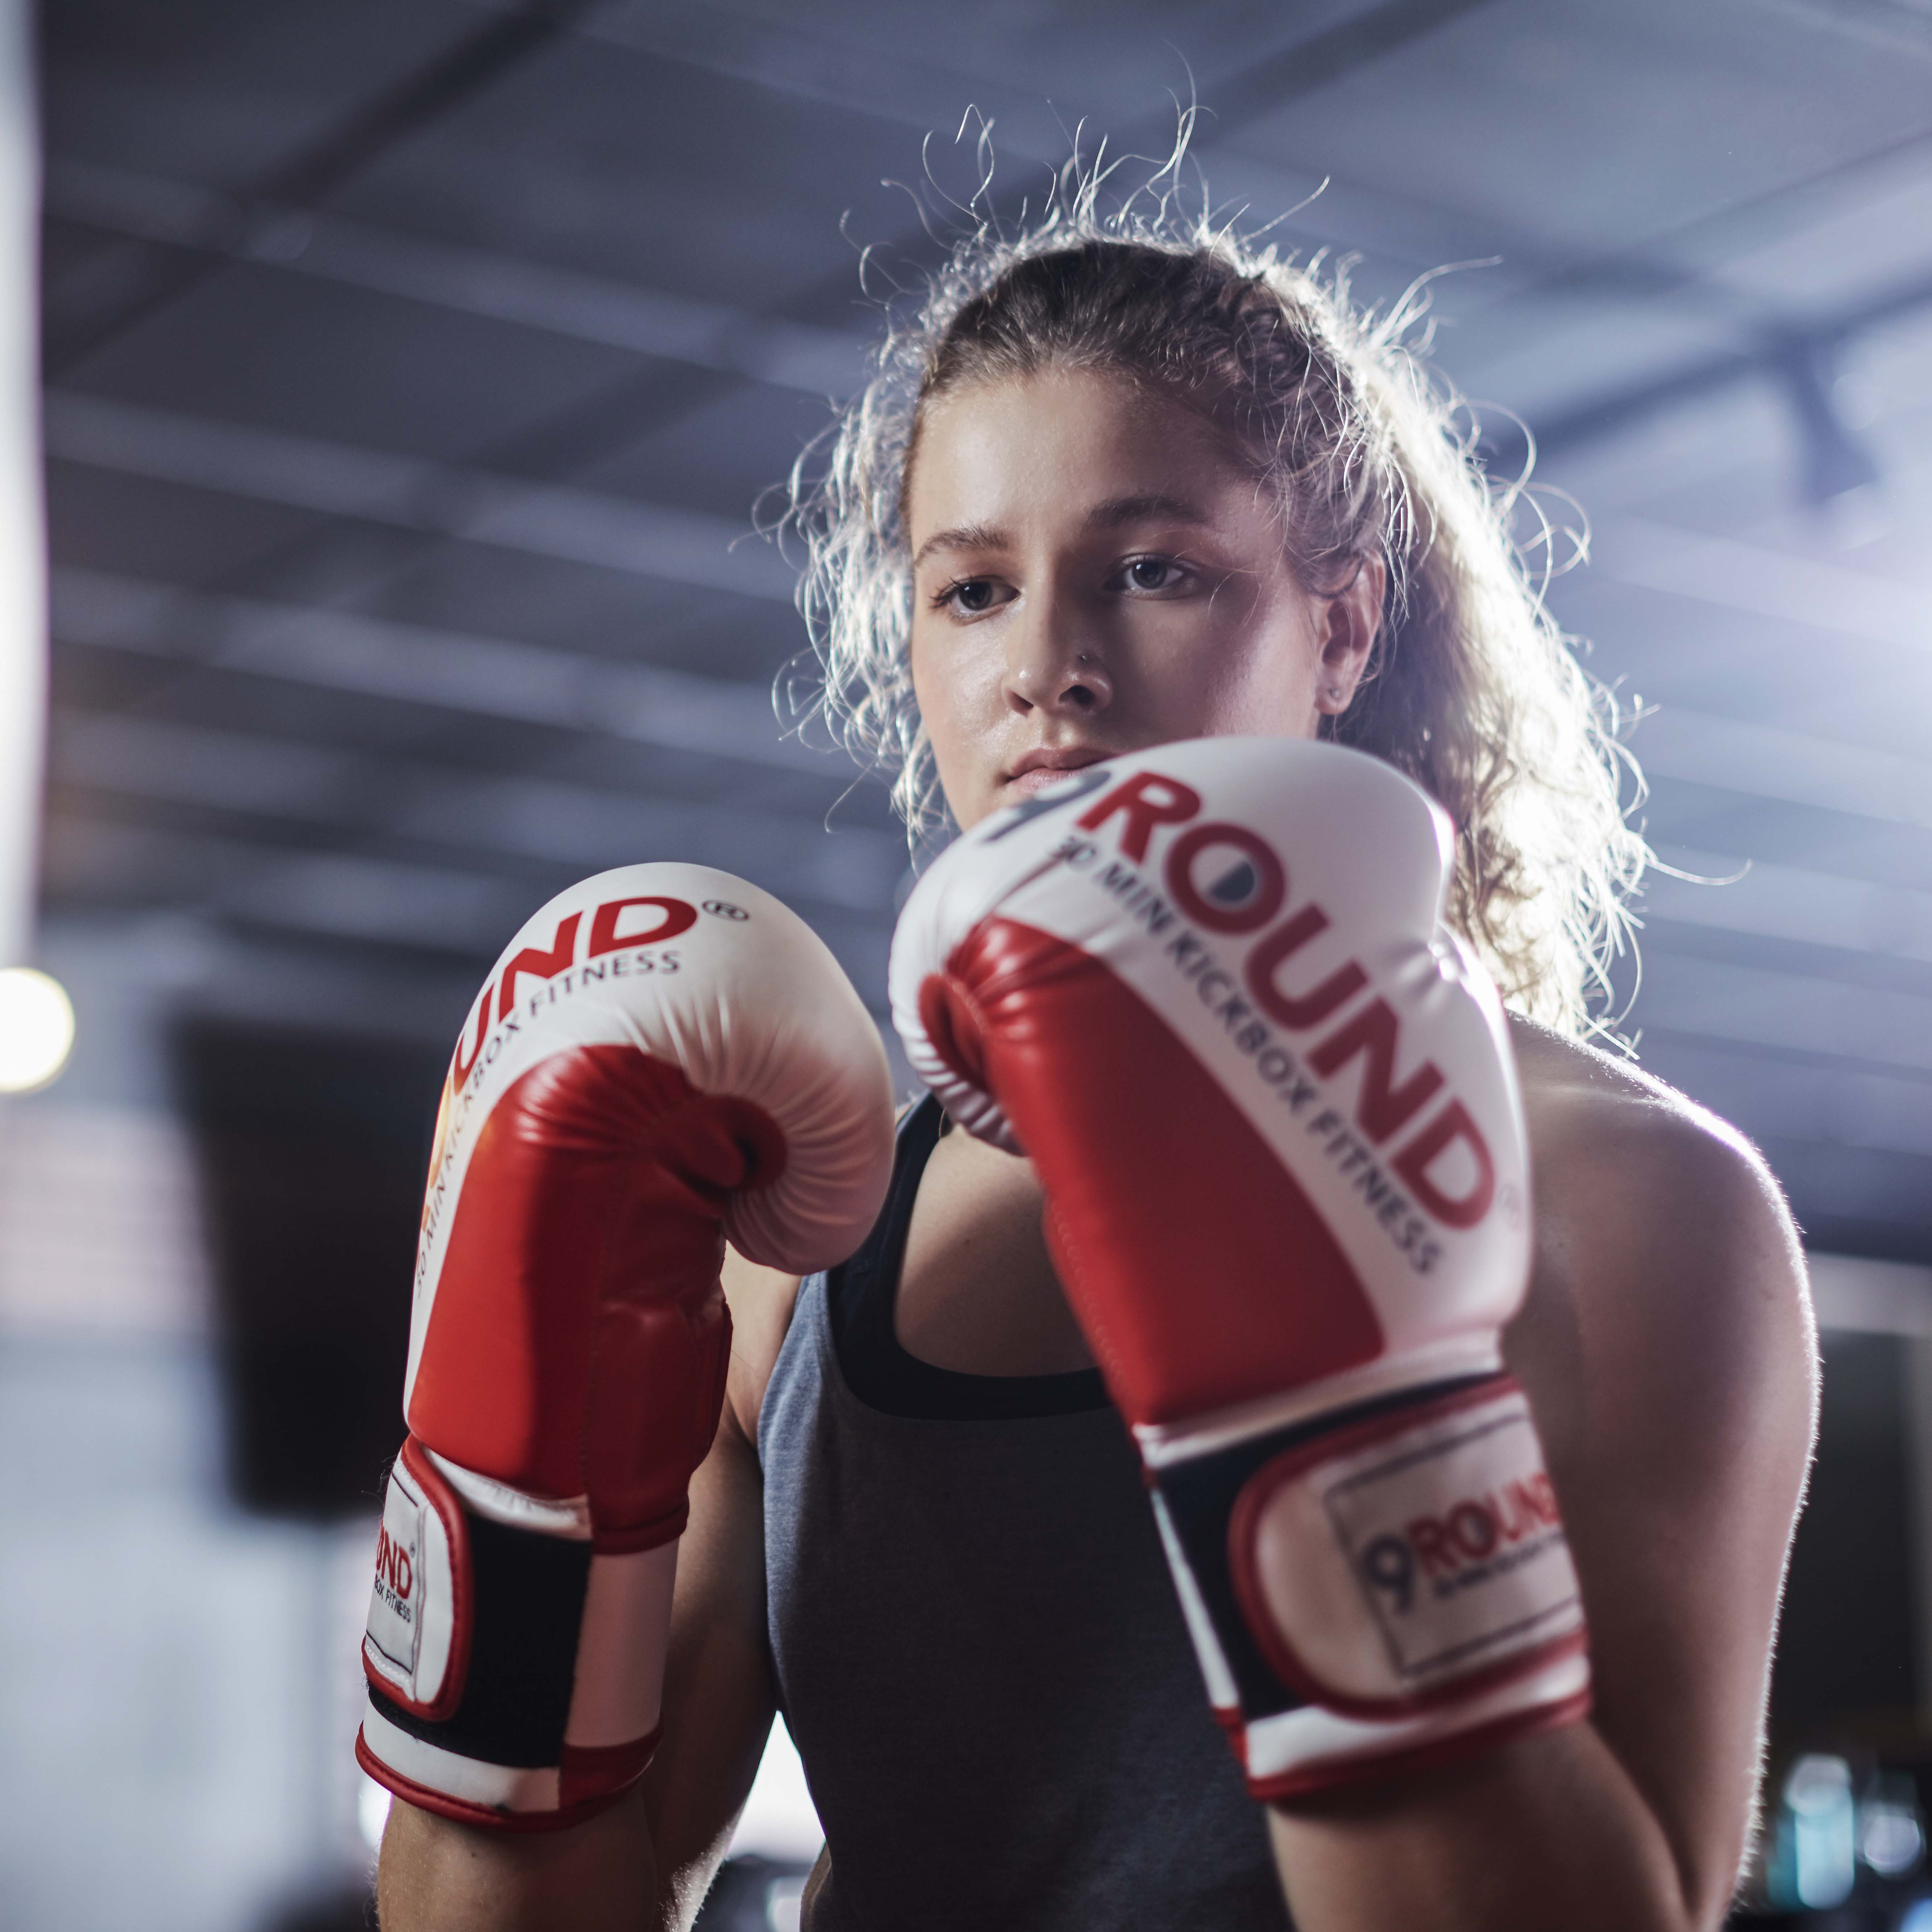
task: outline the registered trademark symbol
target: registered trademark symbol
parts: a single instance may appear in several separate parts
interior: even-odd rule
[[[742,921],[748,920],[750,915],[746,910],[732,903],[717,899],[711,899],[703,902],[703,910],[708,914],[730,920]]]

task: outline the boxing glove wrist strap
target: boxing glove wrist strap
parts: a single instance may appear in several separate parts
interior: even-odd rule
[[[439,1458],[412,1436],[393,1469],[386,1498],[363,1658],[370,1696],[356,1753],[368,1774],[412,1803],[467,1822],[514,1830],[557,1829],[593,1814],[643,1773],[656,1740],[663,1663],[676,1554],[676,1536],[648,1550],[608,1552],[594,1547],[582,1504],[527,1497]]]
[[[1286,1798],[1463,1754],[1508,1735],[1570,1721],[1587,1708],[1588,1678],[1582,1602],[1527,1399],[1511,1378],[1494,1375],[1398,1391],[1329,1416],[1229,1441],[1225,1427],[1203,1432],[1201,1454],[1188,1456],[1180,1431],[1164,1430],[1159,1466],[1152,1472],[1156,1514],[1210,1696],[1259,1797]]]

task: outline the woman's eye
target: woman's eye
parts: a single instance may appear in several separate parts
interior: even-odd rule
[[[1124,574],[1127,584],[1134,590],[1150,592],[1174,588],[1186,574],[1181,566],[1168,557],[1148,556],[1133,559],[1126,566]]]
[[[991,610],[1007,599],[1002,595],[1003,586],[993,579],[975,579],[956,581],[946,586],[934,601],[939,606],[949,607],[961,614],[978,615]]]

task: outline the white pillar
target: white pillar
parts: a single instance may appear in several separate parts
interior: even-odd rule
[[[38,284],[40,170],[29,8],[26,0],[0,0],[0,968],[25,962],[32,952],[46,700],[46,592],[38,406]]]

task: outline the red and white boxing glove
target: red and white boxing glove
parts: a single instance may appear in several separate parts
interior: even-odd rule
[[[504,952],[459,1040],[444,1091],[422,1228],[404,1406],[410,1432],[386,1493],[363,1659],[370,1690],[356,1754],[370,1775],[416,1804],[470,1822],[526,1831],[568,1826],[601,1808],[642,1774],[655,1743],[676,1556],[690,1474],[708,1450],[720,1412],[731,1330],[718,1280],[725,1238],[749,1259],[802,1274],[841,1260],[865,1237],[881,1204],[891,1168],[893,1108],[878,1030],[831,954],[795,915],[759,889],[709,868],[663,862],[606,872],[557,896],[529,922]]]
[[[1066,1293],[1139,1445],[1182,1604],[1213,1700],[1259,1797],[1284,1798],[1446,1759],[1586,1714],[1589,1676],[1579,1587],[1528,1402],[1500,1364],[1499,1330],[1521,1305],[1530,1258],[1523,1124],[1504,1020],[1493,987],[1441,917],[1454,848],[1447,818],[1415,785],[1377,759],[1319,742],[1224,738],[1168,745],[1084,770],[964,835],[923,877],[899,921],[890,974],[895,1019],[915,1067],[970,1132],[1032,1159],[1046,1192],[1048,1235]]]

